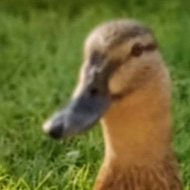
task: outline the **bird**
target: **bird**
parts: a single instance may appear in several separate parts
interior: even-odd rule
[[[172,86],[169,72],[163,58],[155,36],[152,30],[141,22],[130,19],[120,19],[106,22],[98,26],[90,33],[85,41],[84,48],[84,59],[79,76],[79,80],[76,88],[69,102],[65,108],[57,111],[44,123],[43,128],[45,132],[56,138],[63,138],[87,131],[100,119],[105,144],[104,159],[95,182],[94,190],[182,190],[183,186],[178,162],[172,146],[171,95]]]

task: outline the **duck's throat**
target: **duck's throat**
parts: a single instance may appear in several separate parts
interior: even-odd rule
[[[164,87],[161,83],[155,83],[152,86],[148,86],[144,89],[137,91],[120,101],[115,103],[106,114],[102,120],[103,130],[105,142],[105,158],[97,180],[95,190],[154,190],[181,190],[181,184],[178,175],[178,170],[175,165],[176,161],[175,157],[172,152],[170,138],[170,93],[167,86]]]
[[[145,164],[161,160],[164,158],[170,148],[170,119],[171,115],[170,110],[170,92],[166,91],[162,84],[151,83],[154,85],[147,86],[136,91],[117,102],[110,108],[102,120],[103,130],[105,142],[105,160],[116,159],[122,162],[123,165],[130,165],[133,163],[140,162]]]

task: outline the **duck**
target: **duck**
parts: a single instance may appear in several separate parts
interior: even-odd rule
[[[84,50],[84,60],[80,71],[78,83],[68,104],[63,108],[55,112],[43,125],[43,130],[51,136],[57,139],[64,138],[85,132],[91,128],[99,119],[101,123],[105,145],[104,158],[95,183],[94,190],[182,190],[183,186],[180,174],[179,164],[172,146],[171,95],[171,82],[170,75],[158,46],[158,43],[152,30],[141,22],[129,19],[121,19],[103,23],[97,27],[90,33],[85,41]]]

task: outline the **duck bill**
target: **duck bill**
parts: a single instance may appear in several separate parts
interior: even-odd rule
[[[65,108],[59,111],[51,118],[44,124],[43,129],[53,137],[56,138],[60,138],[70,136],[76,134],[81,133],[91,128],[96,121],[102,116],[109,107],[110,105],[111,99],[107,93],[101,93],[96,89],[92,88],[94,89],[88,87],[84,90],[78,95],[72,99],[71,100]]]
[[[92,127],[95,122],[102,117],[107,110],[111,104],[112,97],[108,86],[108,82],[110,77],[115,71],[119,64],[108,64],[108,62],[104,61],[104,56],[97,52],[95,52],[94,57],[91,61],[92,62],[89,66],[84,64],[81,71],[81,77],[78,86],[77,90],[74,95],[74,96],[64,109],[60,110],[55,114],[44,124],[43,128],[45,132],[49,133],[52,137],[56,138],[60,138],[70,136],[76,134],[81,133]],[[96,64],[100,62],[102,64]]]

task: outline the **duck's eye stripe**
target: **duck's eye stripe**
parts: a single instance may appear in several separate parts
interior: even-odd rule
[[[141,54],[145,51],[155,51],[153,50],[157,49],[157,44],[154,43],[146,45],[146,46],[141,45],[143,44],[137,43],[132,47],[131,53],[131,57],[132,56],[138,57],[142,55]]]
[[[151,43],[153,44],[147,44],[149,45],[145,46],[145,50],[148,51],[152,51],[156,49],[157,49],[157,44],[155,43]]]

